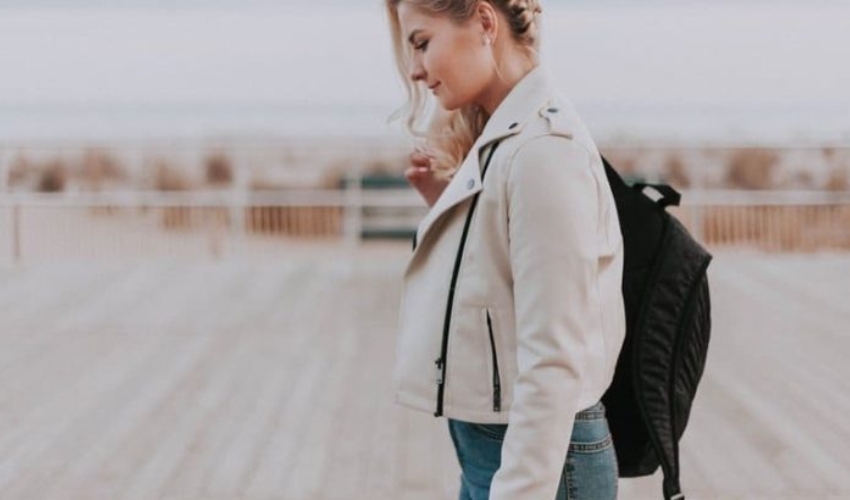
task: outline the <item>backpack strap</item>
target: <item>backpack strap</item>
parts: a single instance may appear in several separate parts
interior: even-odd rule
[[[612,189],[616,190],[622,188],[627,188],[627,185],[617,171],[615,170],[604,156],[600,155],[603,162],[605,172]]]
[[[685,500],[685,495],[681,491],[679,482],[678,477],[667,476],[665,475],[663,482],[663,492],[665,500]]]

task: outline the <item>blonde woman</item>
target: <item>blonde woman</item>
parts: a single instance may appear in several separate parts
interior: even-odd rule
[[[399,68],[409,91],[408,124],[413,132],[428,138],[427,150],[412,153],[407,177],[432,208],[418,228],[414,251],[405,274],[394,382],[399,403],[446,418],[462,471],[460,499],[470,500],[614,499],[617,494],[617,463],[601,397],[611,381],[625,332],[625,317],[621,288],[623,249],[615,205],[596,146],[570,103],[561,97],[537,57],[540,9],[537,0],[385,0]],[[416,132],[432,95],[440,110],[423,133]]]

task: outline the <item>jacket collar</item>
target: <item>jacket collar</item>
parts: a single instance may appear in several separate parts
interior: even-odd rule
[[[530,119],[557,93],[547,69],[538,65],[528,73],[515,85],[493,113],[468,154],[437,201],[419,225],[415,241],[421,243],[436,220],[451,208],[482,190],[481,163],[484,159],[482,153],[486,147],[494,142],[519,133]]]
[[[472,150],[480,149],[494,141],[519,133],[531,118],[553,97],[558,93],[546,68],[538,65],[523,77],[508,94],[493,113],[475,144]]]

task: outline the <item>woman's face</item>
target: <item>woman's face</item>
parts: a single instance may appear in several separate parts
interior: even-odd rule
[[[415,82],[420,82],[431,91],[445,110],[454,110],[467,105],[479,102],[492,78],[493,70],[492,58],[484,39],[485,34],[481,24],[475,21],[476,17],[466,23],[458,24],[447,16],[431,14],[402,0],[397,9],[402,35],[412,52],[409,77]]]

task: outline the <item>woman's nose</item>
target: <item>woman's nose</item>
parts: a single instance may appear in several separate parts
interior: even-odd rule
[[[424,80],[426,74],[424,69],[421,64],[414,63],[411,70],[410,76],[412,81],[417,82],[415,81]]]

